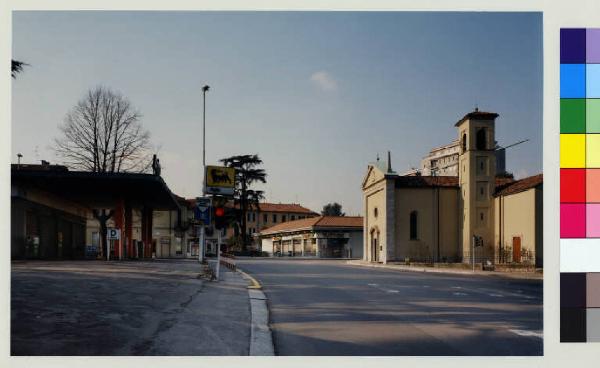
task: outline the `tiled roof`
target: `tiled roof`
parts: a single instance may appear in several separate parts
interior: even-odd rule
[[[476,109],[475,111],[468,113],[461,119],[455,124],[455,127],[459,126],[461,123],[468,119],[479,120],[492,120],[498,117],[500,115],[496,113],[479,111]]]
[[[458,176],[400,176],[395,179],[395,188],[408,187],[458,187],[459,183]]]
[[[286,212],[293,213],[312,214],[316,214],[315,212],[298,204],[293,203],[289,204],[275,203],[260,203],[259,206],[261,212]]]
[[[260,234],[270,234],[282,232],[287,232],[301,230],[307,230],[323,228],[357,228],[362,229],[363,225],[363,217],[345,216],[317,216],[319,217],[308,218],[280,223],[264,230]]]
[[[395,188],[412,187],[418,187],[422,188],[433,187],[452,187],[459,188],[459,180],[458,176],[398,176],[395,180]],[[514,182],[514,179],[508,178],[496,178],[496,186],[497,188]]]
[[[293,204],[271,203],[260,203],[260,212],[278,212],[298,214],[315,215],[319,215],[313,211],[298,204],[292,203]],[[193,208],[196,204],[196,198],[190,198],[185,200],[189,208]],[[234,207],[230,201],[226,206],[230,208]],[[254,210],[254,206],[252,209]]]
[[[543,183],[543,174],[539,174],[534,176],[529,177],[506,184],[502,186],[498,186],[496,189],[495,196],[504,196],[518,193],[529,189],[534,188]]]

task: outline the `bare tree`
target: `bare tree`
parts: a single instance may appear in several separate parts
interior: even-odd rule
[[[23,71],[23,67],[28,65],[30,65],[26,63],[21,61],[13,60],[11,58],[11,74],[12,78],[16,78],[16,75],[21,72]]]
[[[63,135],[55,140],[55,150],[58,156],[62,158],[65,165],[78,170],[106,173],[125,172],[143,172],[148,170],[152,164],[149,132],[143,128],[140,122],[141,114],[133,107],[128,99],[117,92],[105,87],[99,86],[89,90],[83,98],[68,112],[60,129]],[[106,248],[106,239],[107,221],[112,217],[114,210],[96,209],[92,212],[100,224],[101,246],[101,252]]]
[[[66,116],[64,122],[60,127],[63,136],[55,140],[55,149],[58,156],[63,158],[65,164],[72,168],[86,171],[101,172],[144,172],[151,166],[149,132],[144,130],[140,122],[141,115],[131,104],[128,99],[118,93],[104,87],[96,87],[88,92]]]

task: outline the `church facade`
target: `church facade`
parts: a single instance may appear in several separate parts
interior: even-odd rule
[[[369,164],[362,184],[364,212],[364,245],[363,259],[371,262],[473,262],[484,262],[534,265],[541,268],[543,259],[542,218],[542,174],[515,181],[505,175],[497,176],[496,161],[495,121],[499,114],[475,110],[467,114],[456,123],[459,146],[457,176],[401,176],[392,170],[390,153],[387,162],[379,161]]]

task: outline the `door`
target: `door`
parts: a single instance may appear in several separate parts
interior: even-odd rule
[[[371,261],[374,262],[379,262],[379,250],[378,233],[374,229],[371,233]]]
[[[521,261],[521,237],[513,237],[513,262],[518,263],[522,262]]]

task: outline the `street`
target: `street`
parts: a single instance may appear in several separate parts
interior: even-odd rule
[[[417,356],[448,355],[543,355],[542,329],[543,325],[542,280],[515,279],[492,276],[437,274],[417,272],[402,272],[346,265],[343,261],[328,260],[238,259],[237,265],[260,282],[269,301],[271,326],[277,355],[409,355]]]
[[[197,279],[201,268],[196,260],[170,260],[166,261],[107,262],[103,261],[39,261],[13,262],[11,276],[11,355],[248,355],[250,335],[250,311],[246,282],[240,275],[221,268],[222,281],[215,283]]]

